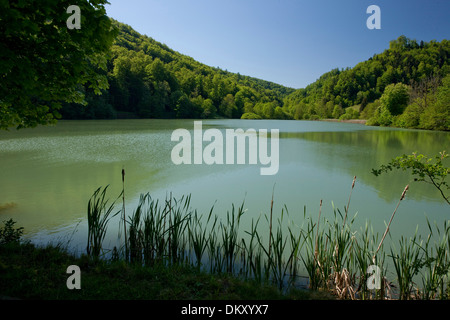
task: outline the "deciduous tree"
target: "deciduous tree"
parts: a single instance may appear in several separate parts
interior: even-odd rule
[[[98,94],[109,86],[105,72],[108,54],[116,34],[104,7],[106,0],[63,0],[59,1],[47,0],[28,0],[26,1],[0,1],[0,129],[32,127],[42,124],[54,123],[59,116],[58,110],[63,102],[70,102],[84,103],[84,96],[81,86],[87,86]],[[71,15],[66,9],[71,5],[77,5],[80,10],[80,29],[69,29],[67,21]]]

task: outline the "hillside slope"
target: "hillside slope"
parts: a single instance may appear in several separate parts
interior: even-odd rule
[[[450,41],[446,40],[440,42],[432,41],[428,43],[422,41],[418,42],[402,36],[395,40],[391,41],[388,49],[353,67],[343,70],[335,69],[322,75],[319,79],[305,88],[297,90],[286,98],[284,102],[284,110],[296,119],[341,118],[357,118],[361,116],[366,119],[373,118],[381,104],[380,99],[388,86],[401,83],[408,87],[408,100],[406,105],[416,107],[406,108],[389,124],[407,127],[421,127],[427,129],[433,129],[433,125],[424,123],[420,125],[420,118],[424,112],[431,113],[424,118],[436,117],[444,117],[441,122],[448,122],[446,127],[441,125],[440,129],[448,130],[450,99],[448,95],[448,77],[450,69]],[[414,115],[409,114],[407,119],[415,121],[402,121],[401,114],[405,112],[411,113],[414,108]],[[375,120],[371,124],[381,124]],[[434,110],[437,104],[438,110]]]
[[[86,92],[89,108],[74,104],[66,105],[62,111],[63,117],[75,119],[96,118],[109,118],[126,115],[143,118],[212,118],[216,117],[239,118],[248,110],[252,109],[258,103],[266,106],[267,118],[272,118],[277,107],[282,107],[284,98],[295,90],[275,83],[233,73],[207,66],[196,61],[192,58],[175,51],[147,36],[140,34],[127,25],[114,21],[115,26],[119,29],[119,33],[111,50],[112,57],[108,64],[108,73],[109,89],[100,96],[96,96],[87,88],[82,88]]]
[[[148,36],[139,34],[129,26],[113,20],[113,24],[120,31],[111,50],[107,74],[109,88],[99,97],[88,88],[79,88],[85,92],[89,107],[73,104],[66,104],[61,113],[65,119],[81,119],[126,117],[145,118],[231,118],[270,119],[323,119],[327,118],[344,119],[370,119],[369,123],[376,125],[391,125],[415,128],[449,130],[450,116],[450,100],[448,84],[450,48],[450,41],[417,42],[402,36],[390,42],[389,48],[352,68],[332,70],[324,74],[316,81],[305,88],[296,90],[271,82],[208,66],[173,50]],[[407,89],[407,101],[397,114],[386,113],[386,106],[382,107],[381,98],[386,88],[395,84],[405,84]]]

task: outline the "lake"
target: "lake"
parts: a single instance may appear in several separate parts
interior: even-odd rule
[[[420,232],[427,232],[426,218],[441,225],[450,218],[449,207],[434,187],[424,183],[414,182],[408,173],[394,172],[375,177],[370,171],[395,157],[415,151],[432,156],[443,150],[450,151],[450,133],[371,127],[360,124],[314,121],[247,120],[203,120],[203,129],[215,128],[223,131],[227,129],[279,129],[279,169],[277,175],[260,175],[261,164],[209,165],[187,164],[175,165],[171,159],[171,151],[177,143],[170,140],[173,130],[183,128],[193,132],[194,120],[97,120],[91,121],[60,121],[56,126],[5,132],[0,132],[0,221],[12,218],[25,228],[25,236],[36,243],[65,242],[80,253],[85,249],[87,232],[86,215],[88,200],[98,187],[109,185],[108,196],[112,200],[116,199],[122,190],[122,169],[125,169],[125,192],[127,213],[132,213],[141,194],[149,192],[153,197],[163,200],[171,193],[175,197],[192,194],[191,206],[206,214],[213,205],[216,215],[225,218],[233,203],[236,207],[245,201],[246,211],[242,229],[247,229],[249,221],[269,214],[272,195],[274,199],[274,219],[279,219],[284,206],[289,209],[289,219],[300,226],[303,222],[304,207],[310,217],[318,217],[320,199],[323,200],[322,215],[333,217],[333,205],[343,212],[350,194],[353,177],[357,177],[351,200],[349,214],[352,218],[357,213],[355,229],[369,221],[376,232],[383,233],[406,185],[410,184],[409,190],[399,207],[391,226],[391,235],[411,237],[418,226]],[[118,211],[122,205],[120,198],[117,204]]]

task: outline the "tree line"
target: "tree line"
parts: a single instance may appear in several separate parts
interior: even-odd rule
[[[187,56],[174,51],[149,37],[138,33],[129,26],[113,20],[113,24],[120,31],[111,49],[111,58],[108,62],[106,73],[110,87],[99,96],[87,88],[83,88],[88,101],[88,107],[74,103],[66,104],[61,111],[64,118],[80,119],[93,118],[133,117],[144,118],[239,118],[247,111],[259,108],[263,117],[272,118],[276,109],[283,107],[283,98],[295,90],[274,83],[230,72],[202,64]]]
[[[73,103],[64,105],[61,113],[64,118],[76,119],[129,117],[142,118],[221,118],[264,119],[369,119],[368,124],[412,128],[450,130],[449,100],[449,69],[450,43],[447,39],[442,41],[418,42],[402,36],[390,42],[388,49],[351,68],[333,69],[305,88],[296,90],[266,81],[207,66],[175,51],[147,36],[140,34],[127,25],[112,20],[114,25],[119,31],[111,50],[111,58],[108,62],[107,73],[109,87],[100,97],[85,87],[88,107]]]
[[[53,123],[58,119],[161,118],[188,118],[205,119],[214,118],[259,119],[369,119],[368,124],[413,128],[449,130],[450,112],[449,66],[450,40],[419,42],[402,36],[390,42],[388,49],[351,68],[342,69],[336,68],[324,74],[312,84],[297,90],[271,82],[205,65],[164,45],[145,35],[141,35],[130,27],[106,16],[105,0],[80,0],[79,5],[83,15],[81,30],[70,30],[66,27],[68,0],[43,4],[36,0],[24,2],[1,2],[2,22],[0,29],[0,129],[31,127]]]
[[[450,126],[449,66],[450,48],[450,41],[446,40],[441,41],[419,42],[402,36],[390,42],[389,49],[358,64],[353,68],[348,68],[344,70],[335,69],[323,75],[315,82],[303,89],[298,90],[286,98],[284,107],[296,119],[318,119],[323,118],[350,119],[355,118],[369,119],[368,123],[374,125],[395,126],[413,128],[449,130]]]

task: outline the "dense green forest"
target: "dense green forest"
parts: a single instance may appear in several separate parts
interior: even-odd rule
[[[114,25],[120,30],[111,51],[111,58],[108,62],[107,71],[109,86],[99,97],[85,87],[87,106],[72,103],[65,105],[61,111],[63,118],[77,119],[127,117],[154,118],[213,118],[217,117],[240,118],[247,111],[258,109],[263,117],[270,118],[279,115],[285,117],[281,109],[284,98],[295,90],[277,84],[207,66],[172,50],[165,45],[135,31],[128,25],[113,21]]]
[[[299,89],[284,100],[284,110],[295,119],[309,119],[332,118],[349,119],[356,118],[369,119],[369,124],[378,125],[392,125],[403,127],[446,130],[450,130],[450,78],[449,73],[450,41],[446,40],[440,42],[432,41],[428,43],[420,42],[402,36],[395,40],[391,41],[388,49],[353,67],[343,70],[335,69],[323,75],[315,82],[303,89]]]
[[[109,85],[102,95],[96,95],[87,85],[83,89],[88,104],[66,103],[60,111],[64,119],[121,118],[236,118],[259,119],[369,119],[368,124],[429,129],[450,130],[450,41],[417,42],[402,36],[390,42],[389,48],[352,68],[335,69],[321,76],[318,80],[304,88],[296,90],[270,82],[204,65],[185,55],[179,53],[145,35],[141,35],[129,26],[113,20],[113,24],[119,31],[111,50],[111,57],[108,61],[106,73]]]

